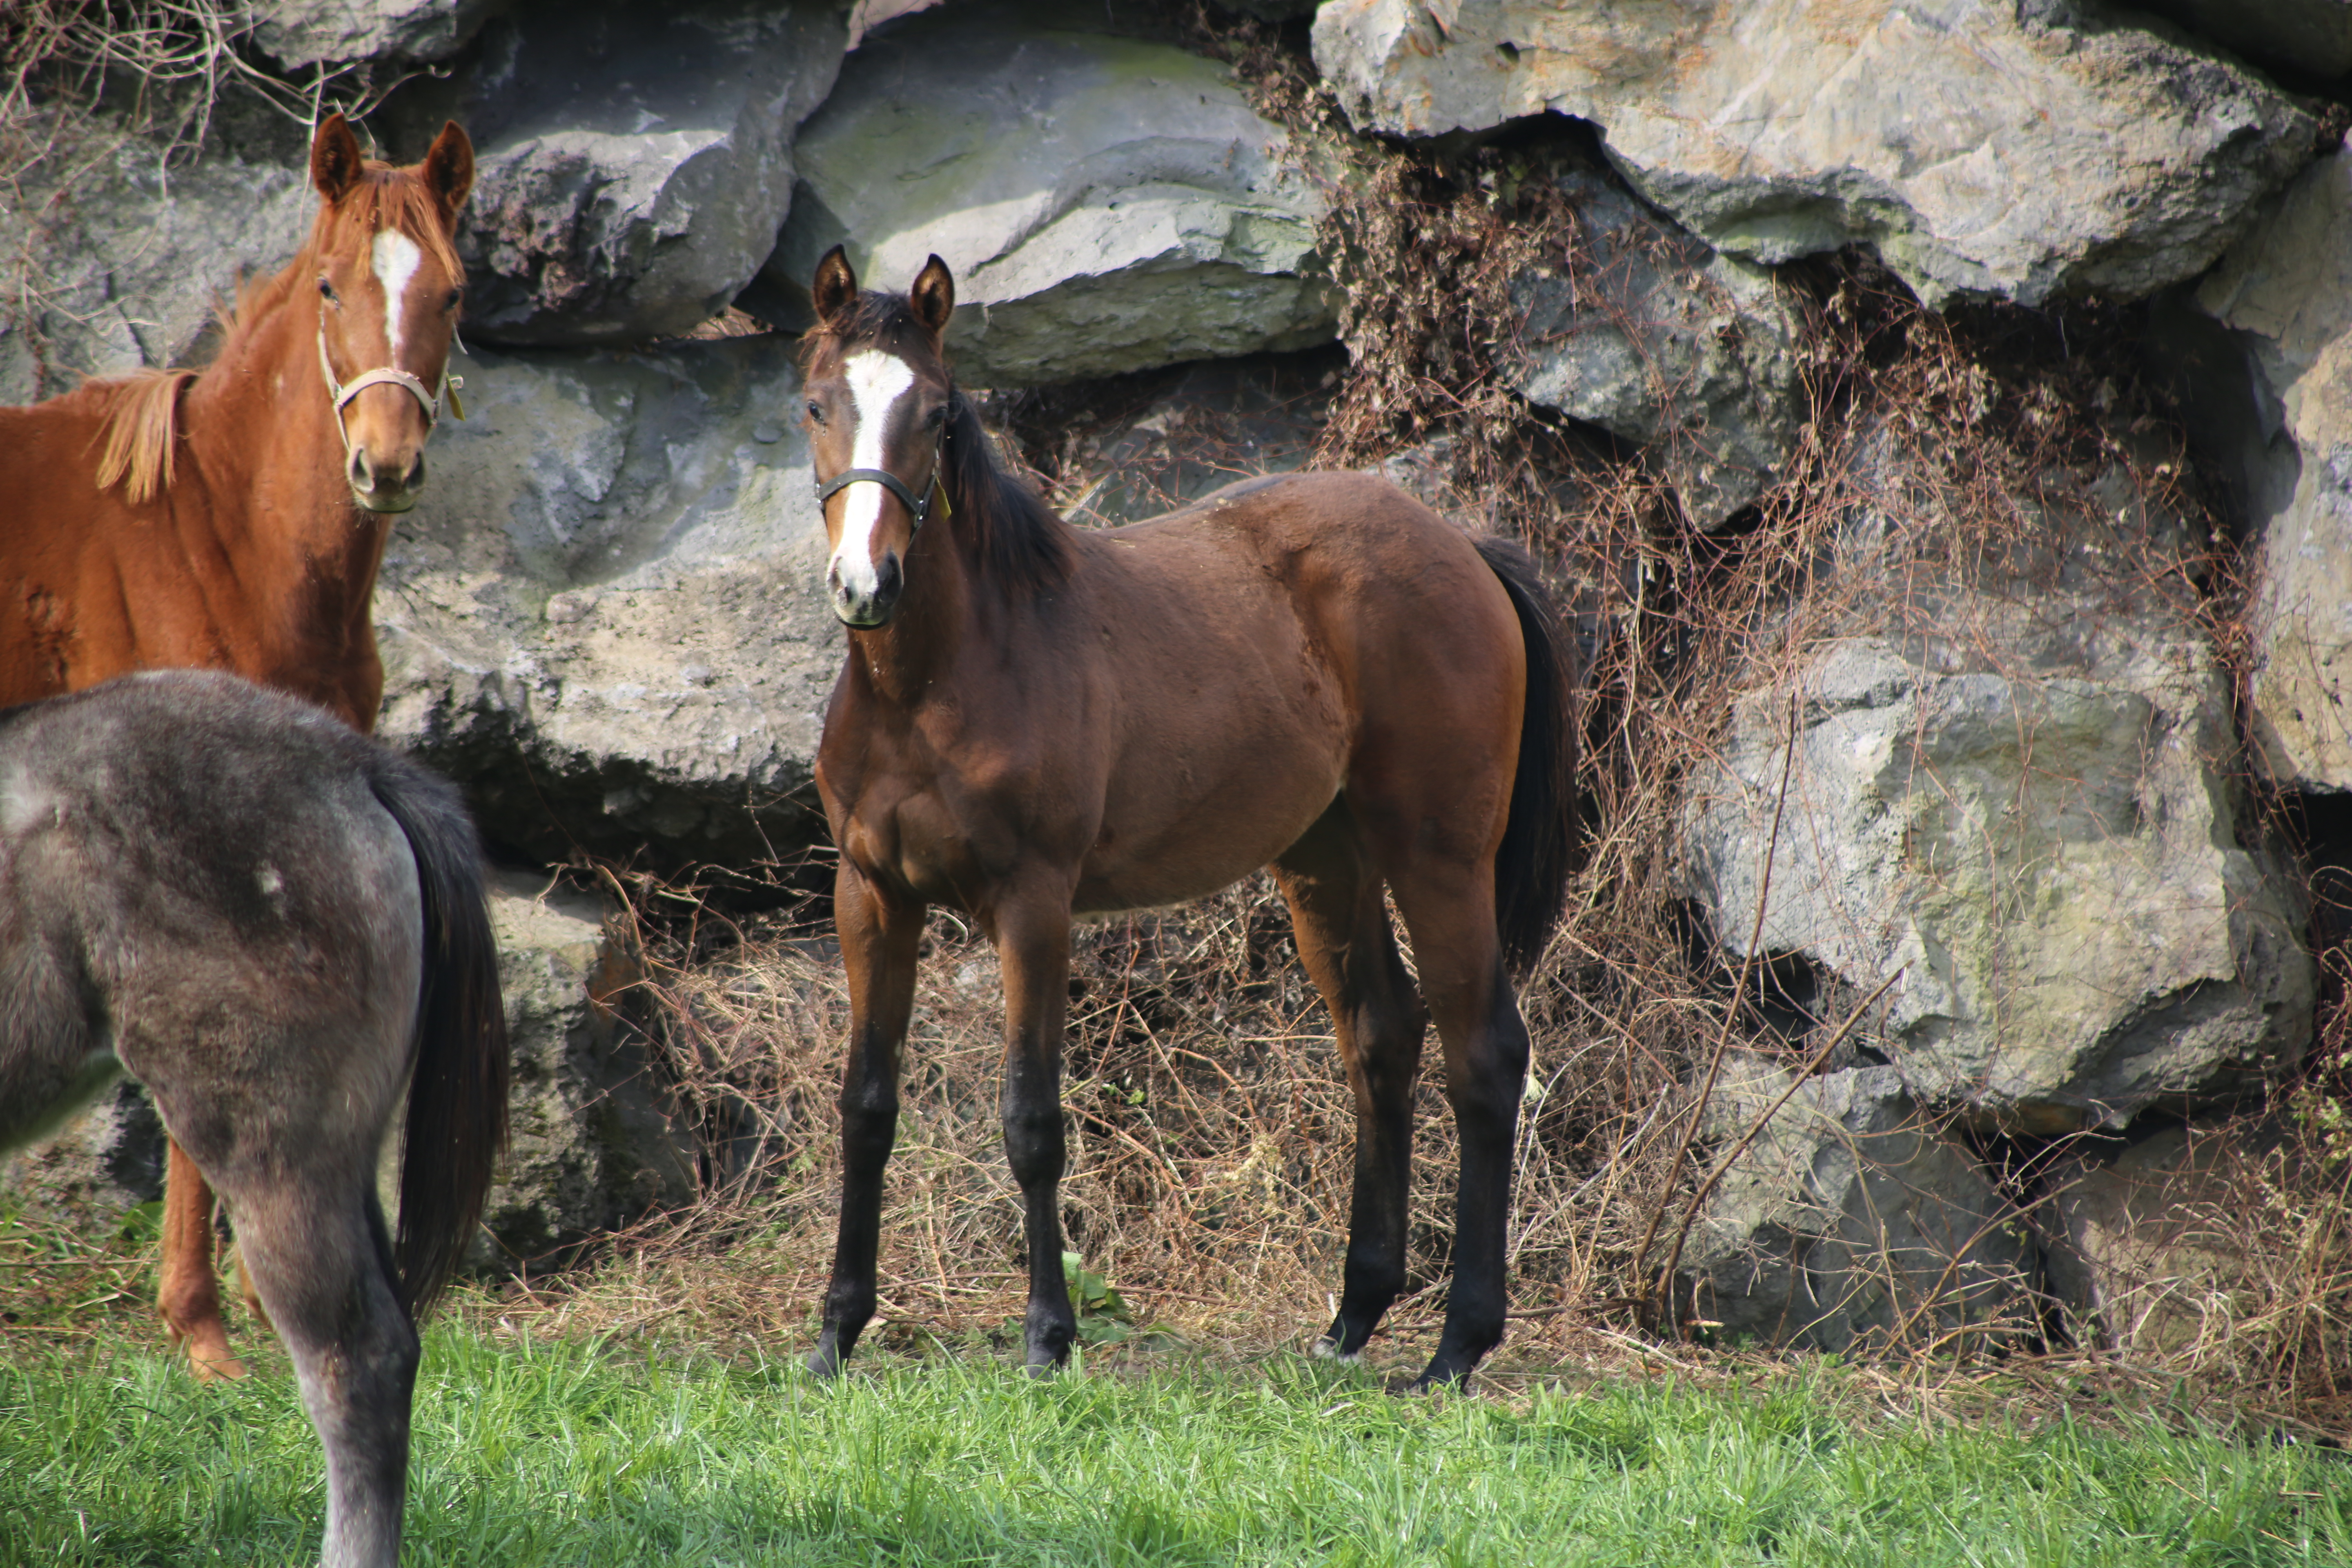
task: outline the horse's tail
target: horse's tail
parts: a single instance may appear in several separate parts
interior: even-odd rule
[[[497,961],[475,828],[455,787],[406,760],[378,750],[368,782],[410,842],[422,894],[425,943],[415,1052],[403,1144],[398,1224],[394,1252],[403,1304],[420,1316],[446,1287],[481,1213],[495,1162],[508,1133],[509,1049]]]
[[[1574,707],[1576,662],[1573,647],[1532,558],[1524,548],[1505,539],[1487,537],[1477,540],[1475,548],[1507,592],[1521,627],[1527,667],[1523,719],[1514,785],[1505,833],[1495,858],[1497,923],[1506,962],[1515,973],[1524,973],[1539,956],[1561,914],[1570,879],[1577,743]]]

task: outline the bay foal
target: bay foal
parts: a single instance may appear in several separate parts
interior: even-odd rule
[[[1451,1289],[1443,1336],[1420,1384],[1460,1381],[1503,1334],[1510,1168],[1529,1046],[1505,967],[1540,952],[1565,896],[1572,762],[1570,657],[1531,561],[1514,545],[1465,537],[1391,484],[1329,472],[1246,480],[1164,518],[1109,531],[1073,530],[997,468],[979,419],[940,359],[954,283],[935,256],[903,297],[862,292],[838,247],[817,268],[804,395],[831,552],[829,588],[849,647],[827,713],[816,774],[839,854],[835,908],[853,1011],[841,1102],[845,1172],[838,1245],[812,1369],[837,1373],[874,1310],[882,1175],[892,1144],[919,942],[930,904],[967,912],[999,947],[1006,1006],[1003,1116],[1010,1167],[1024,1194],[1028,1249],[1027,1363],[1062,1363],[1076,1332],[1063,1271],[1058,1184],[1066,1165],[1060,1079],[1072,916],[1164,906],[1208,894],[1271,862],[1288,903],[1302,959],[1328,1007],[1357,1109],[1358,1140],[1342,1300],[1319,1348],[1353,1357],[1405,1282],[1412,1090],[1428,1016],[1435,1016],[1462,1150]],[[1422,982],[1416,996],[1383,909],[1384,886],[1405,921]]]
[[[315,132],[310,173],[321,204],[306,245],[287,268],[242,292],[216,357],[205,370],[142,371],[0,415],[0,706],[76,690],[131,670],[165,667],[218,667],[311,700],[362,731],[374,724],[383,682],[370,616],[373,585],[394,516],[413,507],[425,479],[424,448],[445,402],[447,361],[465,281],[452,236],[473,180],[472,146],[460,127],[446,124],[420,164],[401,169],[364,158],[349,125],[335,114]],[[226,1337],[213,1264],[212,1194],[175,1141],[170,1149],[159,1309],[200,1377],[242,1373]]]

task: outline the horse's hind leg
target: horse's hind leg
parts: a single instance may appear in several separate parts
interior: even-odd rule
[[[1064,1363],[1076,1337],[1076,1322],[1065,1274],[1058,1191],[1067,1159],[1060,1083],[1069,969],[1071,903],[1066,887],[1046,892],[1034,889],[1001,899],[990,919],[1001,959],[1005,1008],[1005,1047],[1001,1109],[1008,1164],[1023,1194],[1030,1285],[1024,1321],[1027,1367],[1041,1375]]]
[[[1349,812],[1339,802],[1279,861],[1276,873],[1290,910],[1300,956],[1331,1015],[1356,1110],[1357,1129],[1349,1241],[1339,1313],[1316,1348],[1317,1353],[1353,1359],[1405,1283],[1413,1093],[1427,1019],[1396,950],[1379,878],[1368,866]]]
[[[168,1139],[158,1310],[173,1341],[184,1347],[197,1380],[243,1377],[246,1369],[231,1352],[226,1336],[214,1260],[214,1194],[202,1173],[174,1139]]]
[[[1507,1312],[1507,1244],[1517,1116],[1531,1048],[1504,968],[1496,928],[1491,866],[1416,857],[1391,873],[1390,881],[1411,937],[1423,992],[1440,1034],[1447,1069],[1446,1093],[1455,1116],[1460,1154],[1453,1271],[1446,1317],[1438,1350],[1415,1386],[1461,1381],[1504,1334]]]
[[[398,1557],[409,1447],[410,1405],[420,1354],[417,1335],[397,1296],[390,1243],[373,1190],[372,1168],[353,1160],[345,1170],[278,1166],[268,1178],[224,1187],[236,1226],[242,1263],[293,1360],[308,1412],[326,1450],[328,1504],[323,1562],[330,1568],[388,1568]]]

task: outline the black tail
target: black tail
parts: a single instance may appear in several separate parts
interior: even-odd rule
[[[508,1128],[509,1049],[497,961],[474,826],[455,787],[406,760],[381,752],[369,779],[375,796],[402,828],[413,850],[423,898],[425,945],[415,1062],[409,1095],[403,1152],[395,1256],[404,1306],[419,1317],[446,1287],[477,1223]]]
[[[1506,961],[1515,973],[1524,973],[1540,954],[1562,912],[1570,876],[1577,747],[1574,705],[1576,663],[1573,648],[1530,554],[1516,542],[1488,536],[1475,542],[1480,554],[1503,584],[1517,613],[1526,649],[1525,707],[1514,787],[1505,833],[1496,857],[1496,890],[1497,922]]]

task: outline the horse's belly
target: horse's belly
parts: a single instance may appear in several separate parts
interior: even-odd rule
[[[1183,763],[1172,761],[1146,802],[1123,805],[1116,795],[1107,805],[1102,830],[1083,865],[1073,901],[1074,913],[1084,915],[1170,907],[1213,894],[1267,865],[1296,843],[1329,806],[1344,781],[1344,758],[1334,746],[1325,755],[1303,750],[1287,756],[1259,756],[1215,779],[1211,787],[1188,792]]]

